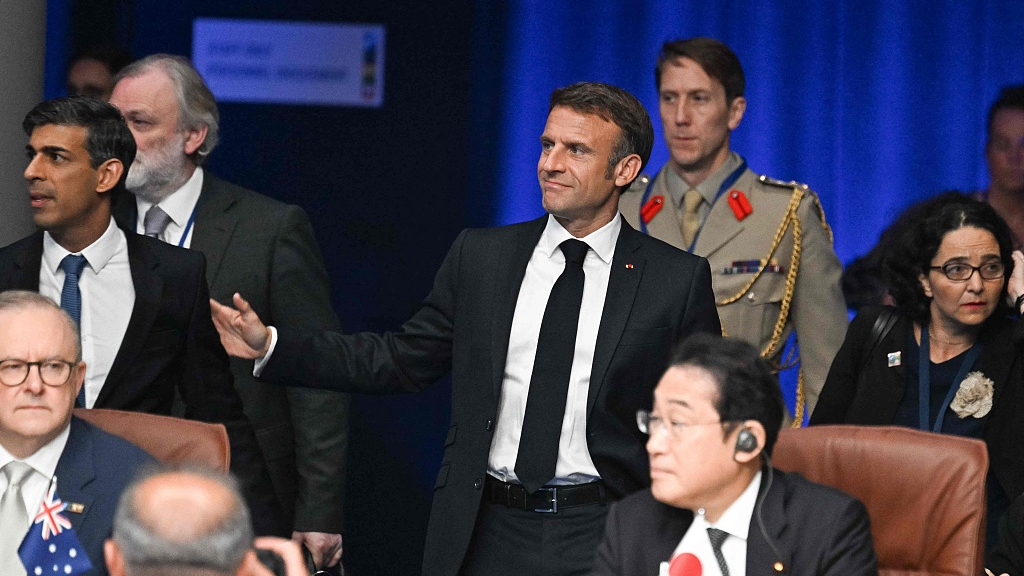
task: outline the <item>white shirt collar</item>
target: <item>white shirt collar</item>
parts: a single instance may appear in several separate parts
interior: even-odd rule
[[[203,171],[202,167],[197,167],[187,182],[180,188],[159,203],[162,210],[168,214],[177,226],[184,228],[191,217],[201,192],[203,183]],[[141,230],[144,217],[146,213],[154,204],[136,196],[139,229]]]
[[[30,466],[39,474],[48,479],[53,477],[58,463],[69,437],[70,427],[70,422],[55,438],[31,455],[21,461]],[[0,445],[0,469],[12,460],[17,460],[7,449]]]
[[[107,228],[99,238],[80,252],[86,259],[89,267],[97,274],[104,268],[114,255],[117,250],[120,238],[123,234],[117,226],[112,216]],[[46,230],[43,235],[43,262],[55,275],[58,270],[61,262],[70,252],[58,244]]]
[[[759,471],[744,491],[724,512],[717,522],[707,524],[710,526],[727,532],[730,536],[734,536],[743,540],[747,540],[750,523],[752,519],[761,483],[762,472]]]
[[[614,253],[615,246],[621,229],[621,218],[618,211],[611,221],[599,229],[582,238],[577,238],[585,242],[596,255],[607,265],[611,263]],[[566,240],[574,238],[553,216],[549,214],[548,220],[537,247],[550,258],[560,244]]]

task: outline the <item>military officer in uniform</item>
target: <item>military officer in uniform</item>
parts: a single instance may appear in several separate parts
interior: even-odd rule
[[[797,357],[782,351],[792,330],[796,330],[800,368],[794,417],[797,423],[813,409],[834,356],[842,342],[848,321],[840,287],[841,265],[833,249],[831,233],[816,195],[803,184],[775,180],[751,171],[743,158],[729,149],[730,134],[739,124],[745,110],[744,77],[740,61],[728,46],[711,38],[694,38],[664,43],[655,68],[664,138],[672,158],[653,178],[646,174],[637,179],[620,200],[620,209],[633,227],[678,247],[709,259],[719,314],[725,334],[743,338],[758,347],[762,356],[780,368],[794,363]]]

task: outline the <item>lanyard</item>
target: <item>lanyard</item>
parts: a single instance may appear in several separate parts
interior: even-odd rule
[[[178,247],[185,248],[185,242],[194,223],[196,216],[198,201],[192,211],[182,234],[180,238],[178,243]]]
[[[918,385],[919,389],[919,429],[929,431],[930,368],[930,346],[928,326],[924,325],[921,329],[921,343],[919,349]],[[979,356],[982,348],[981,342],[976,341],[967,352],[939,410],[935,424],[930,430],[934,432],[941,432],[945,413],[954,397],[961,383]]]
[[[713,206],[722,194],[732,187],[746,169],[747,165],[746,161],[741,156],[741,163],[721,184],[712,204]],[[639,217],[640,231],[645,234],[649,234],[646,223],[642,214],[643,208],[649,200],[654,183],[657,177],[652,178],[645,190],[640,203],[640,215]],[[692,253],[703,226],[703,221],[687,251]]]
[[[185,242],[196,217],[196,213],[198,204],[197,202],[192,211],[182,234],[178,243],[178,247],[184,248]]]

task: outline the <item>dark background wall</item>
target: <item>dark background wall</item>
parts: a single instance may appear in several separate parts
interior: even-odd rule
[[[468,129],[472,15],[472,0],[422,2],[252,1],[214,0],[171,2],[79,0],[64,5],[72,33],[50,51],[73,53],[76,48],[104,38],[119,41],[138,57],[158,52],[191,55],[192,22],[195,17],[215,17],[384,24],[386,28],[385,96],[382,108],[221,104],[221,140],[207,168],[228,180],[304,208],[312,220],[332,282],[335,307],[346,331],[396,329],[429,291],[433,275],[458,231],[468,224],[464,202],[469,164]],[[358,397],[353,399],[344,560],[354,575],[418,574],[432,489],[449,417],[450,384],[443,382],[424,393],[400,397]],[[49,88],[53,97],[62,92],[64,67],[60,65]]]

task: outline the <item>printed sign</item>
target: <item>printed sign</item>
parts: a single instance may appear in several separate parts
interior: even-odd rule
[[[193,62],[219,102],[239,102],[379,107],[383,104],[385,27],[377,24],[351,24],[200,18],[195,20],[193,30]]]

